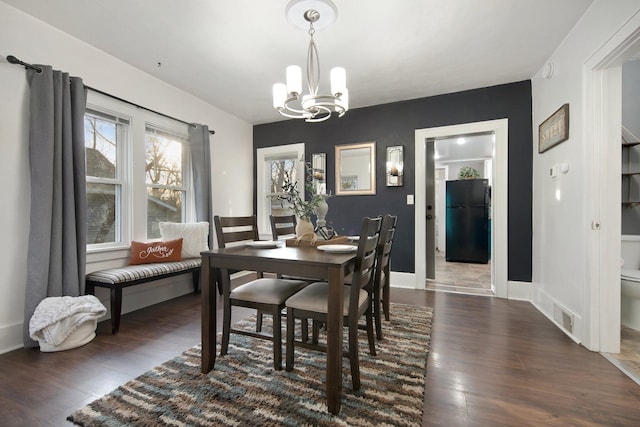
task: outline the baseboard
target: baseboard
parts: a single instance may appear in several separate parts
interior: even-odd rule
[[[508,290],[507,295],[509,300],[531,301],[531,290],[532,286],[531,282],[526,282],[508,281],[507,284]]]
[[[572,311],[543,290],[539,289],[534,290],[532,287],[532,293],[531,302],[534,306],[540,312],[546,317],[571,339],[578,344],[583,343],[581,338],[583,329],[582,321],[582,317]],[[560,322],[555,319],[554,312],[554,306],[571,317],[572,321],[571,330],[569,330],[563,326]]]
[[[424,284],[422,287],[418,287],[416,283],[415,273],[397,272],[391,271],[390,284],[391,287],[405,288],[414,289],[424,289]]]
[[[15,350],[24,346],[23,341],[23,323],[22,322],[0,327],[0,354]]]

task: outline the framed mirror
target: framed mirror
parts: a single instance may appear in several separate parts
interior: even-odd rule
[[[375,157],[375,142],[357,143],[356,144],[340,145],[335,146],[336,170],[336,195],[371,195],[376,194]]]
[[[313,181],[314,186],[317,194],[327,194],[326,183],[326,153],[313,153],[312,157]]]

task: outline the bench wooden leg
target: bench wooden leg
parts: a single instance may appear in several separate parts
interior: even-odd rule
[[[95,295],[95,288],[92,282],[85,282],[85,295]]]
[[[200,269],[196,269],[192,271],[192,277],[194,289],[194,293],[198,293],[200,289],[199,285],[200,275]]]
[[[112,287],[110,291],[111,320],[112,326],[112,334],[117,333],[119,329],[121,313],[122,303],[122,287]]]

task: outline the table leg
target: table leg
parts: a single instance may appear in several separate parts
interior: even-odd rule
[[[201,373],[207,373],[213,369],[215,364],[216,350],[216,331],[217,327],[216,322],[216,286],[215,273],[211,271],[210,262],[210,257],[207,255],[202,255],[201,272],[200,274],[202,287],[201,293],[202,297],[201,318],[201,331],[202,335],[201,338],[202,342],[201,349]]]
[[[342,385],[343,332],[343,315],[342,311],[343,301],[343,294],[342,289],[344,278],[344,271],[339,268],[330,268],[328,276],[329,289],[327,325],[327,362],[326,373],[327,403],[329,412],[336,414],[340,413]]]

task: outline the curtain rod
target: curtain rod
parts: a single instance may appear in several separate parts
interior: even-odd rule
[[[88,89],[92,91],[109,97],[128,104],[136,107],[150,112],[185,124],[191,126],[195,126],[195,124],[188,122],[148,108],[135,103],[105,92],[87,85],[83,85]],[[9,63],[23,66],[24,68],[33,70],[38,73],[42,73],[42,69],[39,67],[22,61],[18,59],[12,55],[5,57]],[[209,134],[215,134],[215,130],[209,130]]]

